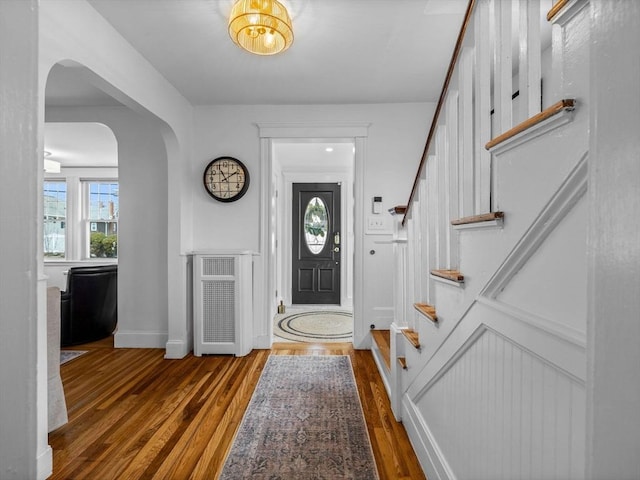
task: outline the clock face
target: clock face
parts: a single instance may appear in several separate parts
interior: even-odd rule
[[[248,171],[242,162],[232,157],[220,157],[211,161],[205,169],[203,179],[206,191],[215,199],[222,202],[231,202],[240,199],[247,191],[249,184],[249,176]]]

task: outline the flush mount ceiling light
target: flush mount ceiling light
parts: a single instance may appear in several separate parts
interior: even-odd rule
[[[229,35],[238,46],[252,53],[260,55],[271,55],[279,53],[289,48],[293,41],[293,33],[291,21],[287,10],[278,0],[238,0],[232,8],[229,20]]]
[[[61,173],[61,162],[47,158],[53,155],[48,151],[44,151],[44,169],[45,173]]]

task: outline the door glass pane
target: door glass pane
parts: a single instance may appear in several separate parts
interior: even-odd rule
[[[327,208],[323,200],[318,197],[313,197],[306,206],[304,217],[304,235],[306,243],[310,251],[314,254],[319,254],[323,249],[327,240],[328,220],[328,215]]]

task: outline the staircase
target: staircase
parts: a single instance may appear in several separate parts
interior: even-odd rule
[[[580,0],[556,2],[547,12],[542,0],[505,1],[471,0],[464,21],[407,205],[395,207],[395,319],[389,331],[372,331],[373,351],[397,420],[403,421],[428,478],[582,478],[585,472],[586,344],[586,255],[588,136],[589,126],[588,105],[583,102],[588,92],[588,1]],[[540,24],[541,13],[549,18],[553,41],[548,48]],[[515,49],[512,38],[520,39]]]

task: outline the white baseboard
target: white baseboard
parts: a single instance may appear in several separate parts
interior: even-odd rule
[[[114,336],[114,348],[165,348],[168,340],[168,334],[161,332],[146,332],[124,331],[117,331]]]
[[[179,359],[183,358],[190,353],[192,349],[190,345],[189,345],[183,341],[177,340],[172,340],[170,341],[166,341],[166,344],[162,346],[166,349],[165,354],[165,359]]]
[[[403,408],[402,421],[420,463],[426,476],[430,480],[457,480],[435,440],[418,408],[406,394],[402,400]]]
[[[271,349],[272,341],[272,339],[270,335],[259,335],[261,336],[254,337],[254,349]]]
[[[47,448],[38,456],[36,461],[37,463],[37,471],[36,475],[38,480],[44,480],[51,476],[53,472],[53,455],[52,448],[47,444]]]

